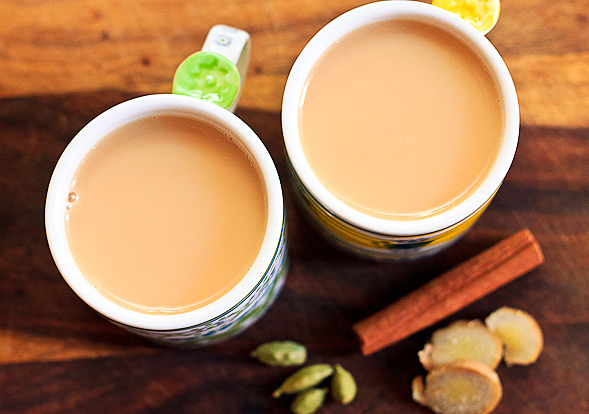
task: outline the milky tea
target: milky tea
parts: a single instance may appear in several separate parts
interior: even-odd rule
[[[370,24],[353,30],[331,46],[313,66],[304,89],[299,114],[299,131],[302,148],[309,165],[320,182],[335,196],[353,209],[377,218],[400,220],[422,219],[449,210],[473,193],[486,177],[496,158],[501,144],[503,125],[502,105],[497,89],[487,68],[473,51],[455,37],[440,29],[417,21],[394,19]]]
[[[257,168],[243,150],[228,136],[213,126],[191,118],[169,115],[161,115],[139,119],[122,126],[107,135],[86,157],[79,167],[71,183],[68,204],[64,206],[68,242],[73,258],[84,276],[108,299],[126,308],[143,313],[170,314],[185,312],[205,306],[227,293],[244,277],[258,255],[265,234],[267,215],[265,188]]]

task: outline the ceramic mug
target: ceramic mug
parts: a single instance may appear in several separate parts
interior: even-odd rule
[[[237,334],[255,322],[273,302],[284,284],[287,268],[285,225],[285,210],[281,186],[274,163],[260,139],[245,123],[228,110],[235,108],[238,96],[238,89],[231,89],[229,99],[221,98],[227,109],[206,100],[177,94],[165,94],[144,96],[124,102],[109,109],[94,119],[79,132],[68,145],[57,163],[48,188],[45,216],[47,239],[55,262],[62,276],[78,296],[100,314],[118,326],[158,343],[168,345],[193,346],[213,343]],[[138,312],[121,306],[100,293],[81,272],[76,263],[68,245],[64,215],[68,193],[74,174],[89,152],[106,136],[115,129],[139,119],[159,115],[173,115],[195,119],[213,126],[232,137],[248,155],[258,170],[266,192],[267,208],[267,221],[262,245],[254,262],[243,278],[228,292],[211,303],[197,309],[175,314],[150,314]],[[221,42],[233,46],[226,55],[229,63],[241,63],[240,69],[244,72],[249,56],[249,36],[244,32],[225,27],[217,27],[208,36]],[[218,47],[215,52],[204,54],[205,60],[224,51]],[[210,101],[219,101],[219,96],[209,95]],[[206,93],[211,93],[211,82],[207,83]],[[236,78],[239,86],[244,78]]]
[[[507,67],[497,51],[485,37],[468,23],[452,13],[429,4],[413,1],[387,1],[373,3],[356,8],[340,16],[321,29],[305,47],[293,65],[287,81],[282,104],[282,124],[286,154],[298,201],[311,220],[326,237],[340,247],[362,256],[380,259],[412,259],[434,254],[454,242],[469,229],[486,208],[499,188],[513,160],[519,135],[519,108],[515,88]],[[302,148],[299,129],[299,110],[309,74],[320,57],[343,36],[360,27],[392,19],[418,21],[441,29],[451,34],[463,43],[480,58],[489,71],[496,85],[501,100],[504,119],[501,143],[498,154],[487,177],[470,196],[451,209],[429,217],[404,220],[390,220],[371,216],[354,209],[340,200],[323,185],[310,167]]]

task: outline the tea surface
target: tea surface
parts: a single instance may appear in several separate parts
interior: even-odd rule
[[[260,249],[266,228],[266,206],[265,189],[256,168],[241,148],[226,135],[212,126],[192,119],[172,116],[146,117],[125,125],[110,133],[89,154],[79,168],[72,182],[69,203],[65,210],[68,241],[74,258],[81,271],[103,295],[127,308],[146,313],[178,313],[202,307],[225,294],[241,280],[253,263]]]
[[[302,97],[299,119],[299,128],[304,154],[315,175],[332,194],[354,209],[379,218],[401,220],[428,217],[450,209],[470,195],[486,177],[499,150],[503,125],[502,107],[496,87],[486,67],[478,57],[456,38],[443,30],[418,22],[406,20],[391,20],[364,26],[349,33],[328,49],[315,65],[310,74]]]

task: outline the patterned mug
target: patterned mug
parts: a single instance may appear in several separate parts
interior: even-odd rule
[[[160,344],[179,346],[196,346],[217,342],[237,334],[259,319],[273,302],[284,284],[287,268],[285,210],[281,185],[274,163],[260,139],[246,124],[231,112],[236,106],[249,57],[249,36],[245,32],[224,26],[215,26],[209,34],[203,51],[188,58],[178,69],[174,83],[175,94],[148,95],[124,102],[109,109],[94,119],[77,134],[64,151],[56,166],[49,185],[46,203],[45,220],[49,247],[60,273],[76,294],[101,315],[116,325]],[[116,128],[139,119],[160,115],[173,115],[191,118],[210,124],[232,137],[248,155],[258,170],[266,192],[267,218],[263,241],[256,258],[244,277],[231,289],[221,297],[202,307],[184,312],[171,314],[143,313],[126,308],[110,300],[94,287],[79,269],[68,245],[64,215],[70,183],[78,167],[95,145]],[[239,248],[239,241],[235,241],[235,248]]]
[[[502,182],[513,160],[519,135],[519,108],[515,88],[507,67],[497,51],[483,35],[461,18],[441,8],[415,1],[382,1],[364,5],[345,13],[329,23],[316,34],[300,53],[291,70],[287,81],[282,104],[282,125],[287,158],[298,201],[311,220],[328,239],[344,249],[365,257],[380,259],[415,259],[436,253],[455,241],[469,229],[489,204]],[[384,21],[391,21],[396,19],[416,21],[443,30],[460,41],[481,60],[488,70],[495,84],[501,101],[503,116],[503,128],[498,153],[487,176],[471,195],[449,210],[423,218],[391,219],[373,216],[352,207],[328,189],[320,180],[308,162],[301,141],[300,111],[313,67],[327,50],[352,31]],[[327,106],[332,105],[336,108],[337,102],[323,102]],[[346,85],[340,85],[343,91]],[[359,67],[358,76],[362,73]],[[347,62],[352,65],[359,63]]]

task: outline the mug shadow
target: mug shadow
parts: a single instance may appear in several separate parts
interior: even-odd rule
[[[0,278],[0,288],[3,298],[0,307],[1,335],[11,344],[2,360],[62,359],[110,355],[132,352],[152,352],[159,347],[108,323],[79,299],[61,278],[49,252],[44,230],[44,204],[48,182],[58,158],[69,141],[86,123],[108,108],[135,95],[108,91],[57,96],[5,99],[0,101],[0,145],[4,148],[0,170],[5,195],[0,200],[0,231],[2,235],[0,254],[0,269],[6,277]],[[490,246],[503,235],[487,239],[474,232],[438,255],[415,262],[376,262],[352,256],[341,251],[325,240],[295,205],[293,192],[287,173],[287,166],[283,148],[279,113],[241,109],[236,112],[258,135],[271,154],[281,178],[287,213],[291,262],[286,284],[274,305],[259,321],[239,336],[214,347],[230,352],[230,347],[244,351],[259,342],[281,338],[299,340],[318,352],[339,355],[355,354],[358,349],[351,325],[411,291],[444,271]]]

